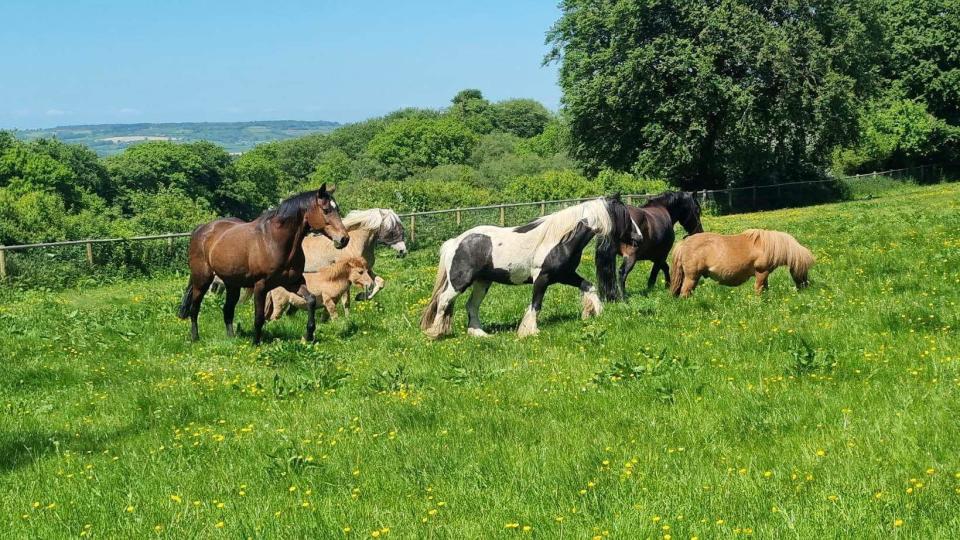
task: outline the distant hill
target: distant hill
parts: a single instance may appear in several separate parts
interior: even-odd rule
[[[24,140],[55,137],[65,142],[86,145],[102,156],[115,154],[132,145],[151,140],[169,140],[187,142],[206,140],[222,146],[230,152],[243,152],[260,143],[293,138],[315,133],[328,133],[340,125],[336,122],[324,121],[280,121],[243,122],[157,123],[84,125],[64,126],[46,129],[20,130],[14,132],[16,136]]]

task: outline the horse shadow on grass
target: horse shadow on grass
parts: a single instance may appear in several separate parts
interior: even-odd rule
[[[120,442],[142,434],[158,427],[158,423],[164,426],[182,425],[192,421],[197,422],[214,421],[216,414],[197,414],[197,403],[185,404],[178,408],[180,413],[160,423],[153,416],[149,401],[142,397],[139,401],[135,419],[128,424],[108,432],[98,433],[83,431],[79,433],[60,430],[30,429],[14,434],[11,438],[0,442],[0,472],[7,473],[33,464],[50,455],[54,455],[67,450],[75,454],[88,453],[96,454],[113,447]]]

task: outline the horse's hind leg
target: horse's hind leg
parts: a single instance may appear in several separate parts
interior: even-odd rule
[[[195,275],[191,277],[192,288],[191,295],[192,295],[190,308],[191,330],[191,340],[195,341],[199,340],[198,323],[198,318],[201,305],[203,298],[209,287],[212,281],[212,276],[203,276]]]
[[[693,291],[696,287],[700,278],[699,274],[695,274],[691,275],[685,273],[682,285],[680,292],[680,297],[685,298],[689,297]]]
[[[478,281],[473,284],[471,295],[467,303],[467,309],[469,322],[467,331],[468,335],[476,337],[485,337],[489,334],[483,331],[479,314],[479,308],[491,284],[489,281]]]
[[[231,338],[235,337],[234,326],[234,322],[235,308],[240,296],[241,288],[237,287],[227,287],[225,301],[223,308],[223,315],[227,338]]]
[[[660,263],[660,267],[664,275],[665,281],[665,285],[669,290],[670,283],[671,281],[669,264],[665,260]]]
[[[454,305],[455,298],[463,291],[458,292],[452,284],[448,283],[446,288],[436,297],[437,304],[436,313],[432,324],[425,333],[431,340],[450,333],[451,329]]]

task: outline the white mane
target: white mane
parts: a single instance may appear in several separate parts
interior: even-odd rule
[[[558,243],[567,235],[574,230],[579,222],[585,220],[588,227],[598,236],[608,236],[613,230],[614,225],[611,218],[604,198],[597,198],[559,211],[536,220],[540,225],[531,232],[541,232],[540,243]]]
[[[367,230],[376,231],[383,229],[388,230],[393,228],[400,224],[400,218],[393,210],[387,209],[372,208],[367,210],[357,210],[349,212],[342,220],[345,227],[349,230],[353,230],[360,228]]]

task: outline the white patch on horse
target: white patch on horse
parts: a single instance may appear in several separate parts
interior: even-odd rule
[[[643,239],[643,235],[639,227],[633,218],[631,216],[631,222],[637,234],[640,238],[641,240]]]

